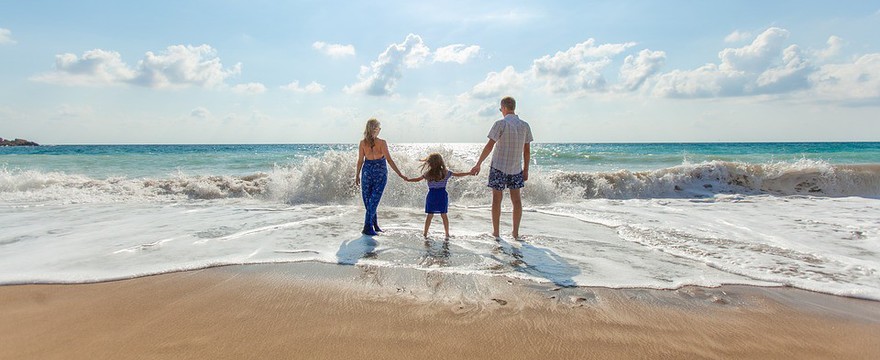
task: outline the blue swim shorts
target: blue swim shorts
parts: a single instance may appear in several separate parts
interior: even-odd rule
[[[490,167],[489,177],[487,186],[495,190],[501,191],[505,189],[519,189],[524,187],[523,173],[522,172],[512,175],[503,173],[499,170]]]

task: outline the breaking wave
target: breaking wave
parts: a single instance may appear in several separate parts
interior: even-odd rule
[[[804,159],[792,162],[752,163],[717,161],[681,165],[649,171],[579,172],[547,171],[533,166],[527,186],[523,191],[524,200],[537,205],[569,200],[603,198],[614,199],[708,197],[718,194],[765,194],[781,196],[798,195],[833,197],[854,196],[880,198],[880,164],[848,165],[835,165],[822,161]],[[260,172],[244,176],[171,174],[166,178],[131,178],[119,177],[96,179],[77,174],[0,169],[0,200],[13,203],[38,202],[88,203],[93,202],[204,200],[244,198],[292,204],[353,204],[360,201],[359,189],[354,184],[355,163],[351,154],[328,152],[322,156],[310,158],[294,166],[278,166],[270,172]],[[482,204],[486,202],[485,179],[487,168],[479,176],[455,178],[449,183],[450,201],[466,204]],[[405,183],[389,170],[389,182],[383,197],[383,204],[421,206],[425,194],[424,184]],[[414,176],[418,173],[418,161],[398,161],[398,165],[404,173]],[[466,166],[450,163],[450,168],[462,171]]]

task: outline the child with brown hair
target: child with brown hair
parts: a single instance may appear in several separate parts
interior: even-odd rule
[[[455,172],[448,170],[442,157],[439,153],[431,153],[427,158],[423,159],[421,169],[424,174],[416,178],[406,178],[406,181],[415,182],[426,180],[429,190],[426,197],[425,206],[426,217],[423,237],[427,236],[434,214],[440,214],[444,227],[445,234],[447,239],[449,238],[449,230],[447,214],[448,206],[448,194],[446,190],[446,186],[449,179],[454,176],[458,177],[471,175],[471,172]]]

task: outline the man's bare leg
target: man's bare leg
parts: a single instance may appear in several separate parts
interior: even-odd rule
[[[512,235],[515,239],[519,239],[519,228],[522,216],[522,208],[521,193],[520,189],[510,189],[510,196],[513,208],[513,226]]]
[[[503,192],[498,190],[493,190],[492,205],[491,215],[492,215],[493,234],[492,235],[496,238],[500,236],[499,227],[500,218],[501,212],[501,204],[503,197]]]

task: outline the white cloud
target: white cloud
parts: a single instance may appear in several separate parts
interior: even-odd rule
[[[497,104],[486,104],[480,108],[477,112],[478,116],[486,117],[495,116],[500,117],[500,106]]]
[[[31,78],[36,81],[66,85],[107,85],[122,84],[133,80],[137,75],[135,71],[131,69],[122,61],[119,53],[98,49],[85,52],[81,57],[68,53],[56,55],[55,71]]]
[[[880,101],[880,62],[880,52],[860,56],[854,63],[846,64],[830,64],[822,66],[810,76],[810,80],[813,84],[815,93],[823,98],[847,102],[852,101]]]
[[[461,44],[456,44],[438,48],[434,53],[434,62],[455,62],[461,64],[463,64],[478,54],[480,50],[480,46],[476,45],[468,46]]]
[[[845,42],[837,36],[829,37],[826,48],[819,51],[804,51],[797,44],[786,45],[785,41],[788,37],[788,30],[770,27],[750,44],[744,47],[724,49],[719,54],[720,63],[708,64],[693,70],[675,70],[658,76],[652,92],[655,96],[687,98],[700,97],[749,96],[755,95],[799,93],[802,99],[810,101],[829,101],[847,105],[880,105],[880,69],[880,53],[864,54],[849,62],[832,64],[824,62],[839,55]]]
[[[191,111],[190,116],[193,117],[203,119],[210,118],[211,114],[209,110],[203,107],[197,107]]]
[[[618,44],[609,44],[595,45],[595,40],[591,38],[565,51],[561,51],[552,56],[547,55],[534,61],[531,70],[534,76],[545,81],[545,85],[551,92],[570,92],[580,90],[599,90],[604,89],[606,81],[601,71],[612,62],[610,57],[620,54],[628,48],[634,46],[633,42]]]
[[[396,45],[399,51],[407,53],[403,60],[407,68],[416,68],[422,65],[429,56],[431,52],[429,48],[424,44],[420,36],[410,34],[406,39],[404,43]]]
[[[402,43],[389,45],[387,49],[379,55],[376,60],[371,62],[370,66],[361,66],[357,83],[344,87],[344,91],[348,93],[361,93],[376,96],[385,96],[392,95],[398,81],[402,78],[404,69],[417,68],[427,63],[432,54],[431,50],[419,35],[409,34]],[[477,45],[467,46],[459,44],[455,44],[439,48],[433,55],[433,62],[449,62],[464,63],[477,54],[481,48]]]
[[[349,56],[354,56],[356,52],[353,45],[330,44],[320,41],[316,41],[311,46],[320,52],[333,58],[341,58]]]
[[[808,77],[812,69],[807,61],[804,59],[800,49],[797,45],[792,45],[783,50],[783,62],[781,66],[770,68],[759,75],[756,82],[759,92],[766,93],[772,93],[785,92],[796,89],[801,89],[809,87]]]
[[[258,94],[265,93],[267,89],[266,86],[261,83],[248,83],[244,84],[239,84],[232,87],[232,91],[242,94]]]
[[[621,86],[624,90],[633,91],[641,87],[647,78],[655,74],[664,63],[666,58],[665,52],[661,51],[651,51],[647,49],[642,49],[637,56],[630,55],[625,58],[624,63],[621,67],[619,75]]]
[[[297,93],[304,93],[311,94],[320,93],[324,91],[324,86],[314,81],[304,87],[300,87],[299,83],[298,81],[294,81],[286,85],[280,87],[281,89]]]
[[[430,49],[424,44],[421,37],[410,33],[401,44],[392,44],[379,56],[377,60],[372,62],[370,67],[362,66],[358,77],[360,81],[350,86],[345,86],[344,91],[351,93],[363,93],[376,96],[391,95],[396,84],[402,76],[402,69],[418,67],[423,63],[430,53]]]
[[[656,96],[677,98],[698,97],[729,96],[740,94],[747,80],[744,72],[738,71],[720,70],[717,64],[707,64],[696,69],[688,71],[676,70],[658,76],[658,80],[654,87],[653,92]]]
[[[845,43],[843,39],[839,37],[835,36],[830,36],[826,43],[827,47],[819,52],[818,51],[817,57],[821,60],[826,60],[835,57],[839,55]]]
[[[474,86],[470,94],[476,98],[487,98],[498,97],[511,92],[522,88],[525,81],[524,76],[516,72],[512,66],[508,66],[500,72],[490,72],[484,81]]]
[[[768,29],[761,34],[749,45],[739,48],[730,48],[722,50],[718,55],[721,60],[720,69],[725,70],[759,71],[767,68],[768,66],[780,52],[790,33],[786,30],[774,27]]]
[[[720,64],[707,64],[694,70],[676,70],[659,76],[652,93],[658,96],[669,97],[694,97],[739,96],[790,92],[803,89],[809,86],[807,79],[812,69],[797,46],[793,45],[783,48],[789,34],[787,30],[776,28],[769,28],[757,37],[751,44],[738,48],[728,48],[719,52]]]
[[[735,43],[744,41],[750,39],[753,35],[749,32],[747,32],[736,30],[735,31],[725,37],[724,41],[728,43]]]
[[[32,80],[65,85],[109,85],[130,84],[155,88],[199,86],[204,87],[220,86],[228,77],[241,73],[241,63],[230,69],[224,69],[214,49],[208,45],[194,46],[174,45],[158,55],[148,51],[134,70],[122,61],[119,53],[98,49],[86,51],[81,58],[69,53],[57,55],[55,69],[51,72],[35,76]]]
[[[220,59],[216,56],[216,52],[210,45],[202,45],[195,47],[188,45],[174,45],[167,48],[163,53],[157,54],[148,51],[138,65],[138,75],[134,82],[139,85],[157,88],[195,86],[212,87],[222,84],[227,77],[241,73],[241,63],[237,64],[231,69],[224,69]]]
[[[15,44],[16,44],[16,41],[12,38],[12,34],[10,30],[4,28],[0,28],[0,45]]]

